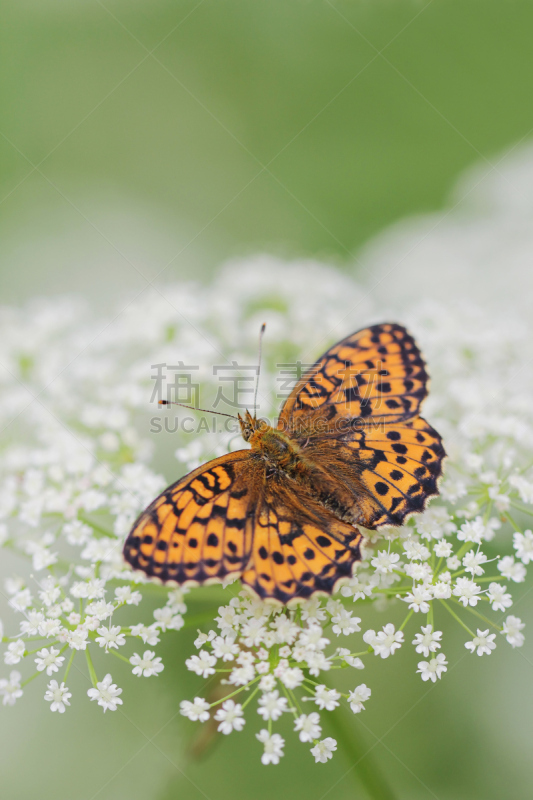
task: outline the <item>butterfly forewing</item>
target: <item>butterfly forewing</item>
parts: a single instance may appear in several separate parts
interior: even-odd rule
[[[330,423],[343,418],[380,418],[391,421],[417,414],[421,403],[427,393],[426,387],[427,375],[421,354],[412,336],[400,325],[387,323],[363,329],[342,340],[330,348],[297,384],[281,411],[278,428],[290,432],[305,424],[305,416],[317,409],[322,409],[321,419]]]
[[[254,473],[251,451],[243,450],[220,457],[198,468],[166,489],[139,517],[127,539],[124,550],[125,558],[132,566],[164,581],[174,580],[179,583],[192,582],[202,583],[212,579],[222,580],[231,573],[241,573],[248,562],[251,550],[252,532],[248,514],[256,503]]]

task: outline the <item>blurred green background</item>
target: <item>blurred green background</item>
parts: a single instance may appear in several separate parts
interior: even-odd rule
[[[471,163],[495,158],[501,150],[529,137],[533,127],[531,49],[533,5],[529,0],[337,0],[331,3],[314,0],[21,0],[0,5],[1,162],[0,215],[2,301],[19,302],[32,295],[79,290],[103,304],[121,292],[138,292],[152,282],[209,274],[224,258],[260,251],[325,258],[357,274],[356,252],[373,234],[406,215],[441,209],[458,174]],[[2,797],[98,800],[196,798],[363,798],[352,754],[315,767],[306,749],[288,736],[287,756],[277,768],[260,768],[258,745],[247,732],[224,738],[204,760],[194,761],[186,750],[194,726],[176,715],[179,700],[199,691],[199,679],[184,671],[183,662],[191,650],[192,634],[174,634],[164,650],[166,670],[156,682],[142,682],[116,670],[127,701],[122,714],[106,714],[83,699],[84,677],[72,674],[73,707],[63,719],[32,698],[0,712]],[[527,644],[520,653],[501,647],[483,662],[466,655],[455,629],[447,654],[454,667],[441,685],[427,688],[413,672],[413,653],[399,652],[392,663],[376,661],[368,710],[360,719],[345,718],[369,748],[380,739],[372,752],[400,799],[493,800],[531,797],[531,768],[533,648]],[[516,614],[533,623],[528,587],[522,588],[523,600],[516,605]]]

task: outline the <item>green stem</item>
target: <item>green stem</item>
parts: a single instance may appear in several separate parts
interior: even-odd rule
[[[244,710],[245,708],[259,691],[259,686],[257,686],[254,690],[249,696],[242,704],[242,709]]]
[[[97,682],[97,677],[92,661],[89,651],[88,646],[85,650],[86,658],[88,666],[90,676],[93,687],[96,688]]]
[[[411,609],[398,630],[402,632],[404,628],[409,620],[412,616],[415,610]]]
[[[36,672],[30,677],[21,683],[21,688],[23,688],[27,685],[37,677],[43,673],[41,672]]]
[[[461,626],[474,638],[475,635],[466,625],[444,600],[440,600],[441,603]]]
[[[111,649],[110,648],[107,652],[112,655],[127,663],[127,664],[131,666],[130,660],[126,657],[119,653]]]
[[[471,613],[483,621],[483,622],[497,630],[499,633],[502,629],[502,628],[473,608],[469,606],[465,608]],[[453,601],[460,605],[459,601]]]
[[[328,725],[339,745],[344,751],[352,765],[351,772],[364,787],[369,797],[373,800],[397,800],[392,788],[386,783],[384,776],[385,771],[375,759],[374,752],[360,736],[354,719],[350,725],[342,711],[338,708],[335,713],[327,715]]]
[[[516,532],[521,532],[521,530],[512,516],[511,516],[508,511],[504,512],[506,518],[510,521]]]
[[[73,649],[64,674],[63,678],[63,682],[67,683],[66,682],[68,675],[74,659],[75,655],[77,651]]]
[[[511,503],[512,507],[519,511],[528,515],[533,516],[533,512],[532,510],[522,506],[519,504],[513,501],[511,501]],[[507,512],[503,512],[504,516],[509,516]]]
[[[433,602],[432,600],[429,604],[430,607],[427,616],[427,624],[429,624],[432,626],[432,630],[434,630],[434,607]]]
[[[250,683],[244,686],[240,687],[236,690],[223,698],[214,702],[210,704],[210,708],[211,707],[218,705],[224,702],[224,701],[233,697],[245,690],[250,688],[253,684],[258,682],[261,678],[256,678]]]

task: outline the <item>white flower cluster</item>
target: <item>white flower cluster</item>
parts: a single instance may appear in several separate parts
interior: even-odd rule
[[[9,574],[3,583],[7,619],[2,660],[10,669],[0,681],[2,704],[13,705],[33,678],[46,674],[49,681],[43,695],[52,711],[65,712],[72,696],[66,681],[72,666],[89,672],[88,696],[105,710],[118,710],[122,692],[109,673],[97,676],[90,656],[96,649],[127,664],[135,676],[156,677],[164,667],[155,649],[163,633],[184,627],[186,589],[156,586],[128,568],[121,555],[124,538],[137,515],[167,483],[151,468],[156,442],[173,449],[180,464],[171,479],[236,445],[229,430],[175,425],[170,434],[155,402],[154,371],[161,377],[160,365],[189,365],[204,394],[195,400],[209,408],[220,387],[214,364],[251,364],[260,323],[268,322],[259,399],[261,416],[272,416],[281,399],[280,365],[310,363],[334,340],[378,318],[360,285],[334,270],[311,263],[289,265],[263,258],[226,268],[209,288],[185,283],[136,300],[107,320],[99,321],[71,302],[48,302],[0,311],[0,434],[3,456],[0,468],[0,543]],[[322,735],[320,712],[332,711],[343,702],[355,714],[363,711],[372,691],[354,678],[352,691],[343,694],[332,685],[336,669],[363,669],[374,654],[385,660],[410,641],[416,654],[413,667],[423,680],[435,682],[448,670],[439,623],[446,614],[458,621],[469,652],[488,656],[502,637],[514,648],[524,644],[523,623],[512,612],[512,584],[524,582],[533,554],[533,471],[530,456],[533,443],[533,386],[521,363],[532,342],[531,330],[522,320],[499,320],[476,309],[424,304],[387,315],[409,326],[419,342],[429,363],[433,386],[423,413],[443,436],[449,456],[440,497],[422,514],[411,517],[404,527],[365,532],[364,556],[354,575],[333,598],[314,597],[292,609],[271,606],[229,585],[223,590],[228,598],[197,636],[197,651],[185,663],[198,677],[228,688],[222,700],[198,697],[181,704],[182,714],[201,723],[213,716],[222,735],[244,730],[247,706],[261,727],[253,731],[263,747],[263,764],[279,763],[286,743],[272,725],[288,713],[300,742],[308,743],[317,763],[330,759],[337,742]],[[363,623],[369,601],[387,617],[377,632]],[[134,624],[120,624],[123,608],[139,614]],[[187,595],[190,607],[203,590]],[[153,612],[153,597],[163,598]]]

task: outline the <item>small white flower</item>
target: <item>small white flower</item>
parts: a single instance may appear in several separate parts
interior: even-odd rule
[[[202,650],[198,655],[194,655],[187,659],[185,663],[189,670],[204,678],[204,679],[215,673],[214,667],[217,663],[217,659],[205,650]]]
[[[321,671],[328,671],[331,667],[331,662],[322,651],[315,651],[311,650],[304,653],[304,659],[309,669],[310,674],[317,678]]]
[[[273,674],[266,674],[260,679],[259,684],[259,688],[264,692],[270,692],[275,688],[276,684],[276,680]]]
[[[335,634],[339,635],[343,634],[346,635],[350,635],[361,630],[360,626],[361,618],[357,617],[352,617],[353,612],[345,609],[346,608],[341,608],[338,613],[331,617],[333,625],[332,629]]]
[[[180,713],[188,718],[192,721],[206,722],[209,717],[209,705],[203,698],[195,697],[193,702],[185,700],[180,702]]]
[[[14,594],[9,601],[9,605],[16,611],[22,612],[31,606],[32,602],[32,596],[29,589],[26,588],[19,591]]]
[[[381,658],[386,658],[400,648],[404,640],[404,635],[402,631],[395,631],[395,626],[391,623],[387,623],[382,630],[377,633],[373,630],[367,630],[363,636],[364,641],[372,647],[376,656],[381,656]]]
[[[465,568],[465,571],[470,573],[473,576],[479,576],[485,573],[482,566],[487,560],[486,555],[480,551],[476,552],[471,549],[464,557],[462,563]]]
[[[378,551],[378,555],[371,560],[371,564],[378,573],[382,573],[384,574],[391,573],[400,566],[399,564],[400,556],[396,553],[389,553],[384,550],[382,551]]]
[[[429,602],[432,598],[432,593],[428,585],[423,586],[415,586],[412,591],[407,593],[406,596],[401,598],[405,602],[409,603],[408,608],[414,610],[415,612],[428,613],[430,607]]]
[[[232,637],[228,636],[224,637],[218,636],[212,640],[213,654],[217,659],[221,659],[226,662],[234,660],[235,656],[238,655],[240,649],[239,646]]]
[[[288,711],[287,700],[285,697],[280,697],[277,689],[262,695],[258,702],[259,707],[257,711],[264,721],[271,719],[275,721],[280,717],[282,713]]]
[[[528,481],[520,475],[514,475],[509,478],[509,483],[518,490],[521,500],[526,503],[533,504],[533,484]]]
[[[511,594],[506,592],[507,587],[495,582],[491,582],[487,592],[487,596],[492,606],[492,609],[496,611],[504,611],[512,605],[512,598]]]
[[[434,584],[433,589],[433,594],[436,599],[449,599],[452,594],[452,589],[451,584],[442,580]]]
[[[320,598],[315,595],[303,603],[301,607],[301,616],[302,620],[307,621],[308,625],[318,624],[326,619],[326,609],[321,606]]]
[[[292,645],[301,631],[300,627],[294,623],[291,619],[284,615],[279,615],[270,625],[271,629],[275,631],[276,637],[276,641],[281,644]]]
[[[337,648],[337,654],[350,666],[357,669],[364,669],[364,664],[361,658],[351,655],[349,650],[346,648]]]
[[[508,616],[503,625],[503,629],[501,633],[506,636],[506,638],[513,648],[520,647],[524,644],[525,638],[521,632],[525,625],[519,618],[511,615]]]
[[[4,654],[4,660],[5,664],[9,665],[13,665],[18,664],[23,657],[25,652],[25,642],[21,639],[19,639],[14,642],[9,643],[6,651]]]
[[[218,709],[214,716],[215,720],[219,721],[218,731],[226,735],[230,734],[234,730],[240,731],[243,729],[245,722],[243,715],[242,706],[231,699],[222,702],[222,707]]]
[[[262,729],[259,733],[256,734],[256,738],[264,745],[264,751],[260,761],[265,765],[270,764],[278,764],[283,754],[283,748],[285,744],[285,740],[277,733],[270,735],[266,729]]]
[[[96,688],[91,688],[86,692],[91,700],[97,700],[99,706],[103,707],[104,713],[107,710],[115,711],[117,707],[123,703],[119,696],[122,692],[122,689],[117,687],[117,685],[112,683],[112,676],[108,673],[101,682],[97,682]]]
[[[97,617],[100,621],[104,621],[112,615],[115,610],[113,604],[102,599],[103,600],[97,600],[90,603],[85,607],[86,614]]]
[[[302,714],[295,719],[295,725],[294,730],[299,733],[299,738],[301,742],[311,742],[318,738],[321,734],[320,717],[317,712],[312,712],[308,715]]]
[[[438,558],[448,558],[451,556],[453,548],[451,543],[444,539],[440,539],[434,546],[434,550],[435,554]]]
[[[496,509],[501,512],[508,510],[510,503],[510,499],[508,495],[502,492],[499,492],[497,487],[494,486],[489,488],[488,492],[489,496],[493,501]]]
[[[142,657],[136,653],[129,659],[134,668],[132,669],[133,674],[139,676],[150,677],[159,674],[164,668],[161,657],[156,657],[155,652],[154,651],[146,650]]]
[[[184,623],[183,617],[179,614],[175,614],[172,608],[166,605],[165,607],[154,610],[153,615],[159,628],[164,632],[168,630],[179,630],[183,627]]]
[[[452,555],[452,556],[446,559],[446,562],[448,569],[453,571],[458,570],[461,565],[461,561],[459,559],[456,555]]]
[[[253,664],[246,664],[239,667],[235,667],[230,674],[228,681],[232,684],[238,686],[243,686],[250,682],[255,676],[255,669]]]
[[[20,698],[23,694],[23,690],[21,688],[21,674],[17,671],[11,671],[9,679],[0,679],[0,694],[2,697],[2,702],[4,706],[11,706],[15,704],[16,700]]]
[[[72,696],[72,694],[62,681],[61,685],[55,680],[51,680],[48,685],[44,697],[45,700],[51,703],[50,710],[53,712],[65,713],[66,707],[71,705],[69,701]]]
[[[403,545],[404,549],[409,560],[418,560],[427,561],[430,556],[430,550],[424,545],[422,543],[411,540],[407,540]]]
[[[138,606],[142,599],[142,594],[138,591],[133,591],[130,586],[123,586],[115,589],[115,597],[120,604],[124,603],[128,605],[133,605]]]
[[[97,633],[101,635],[96,638],[96,642],[107,651],[111,648],[118,649],[119,646],[123,646],[126,642],[125,635],[121,633],[121,626],[112,626],[108,627],[102,626],[97,629]]]
[[[328,736],[327,738],[319,742],[311,749],[311,753],[315,758],[315,763],[323,763],[332,758],[333,753],[337,748],[337,744],[336,740]]]
[[[423,654],[426,658],[429,657],[430,652],[434,652],[441,647],[440,640],[441,642],[442,635],[442,631],[433,631],[432,626],[433,625],[421,626],[422,633],[417,633],[412,643],[415,647],[417,653]]]
[[[433,577],[433,572],[430,564],[426,562],[410,562],[405,565],[404,572],[409,577],[415,582],[426,584],[432,581]]]
[[[305,677],[303,671],[298,667],[293,667],[287,669],[283,671],[280,677],[281,682],[289,689],[294,689],[300,686],[303,682]]]
[[[425,661],[419,662],[417,672],[420,674],[423,681],[431,680],[434,683],[441,678],[443,673],[447,671],[447,661],[445,655],[440,652],[437,656],[432,658],[429,662]]]
[[[215,640],[216,636],[216,632],[211,630],[207,633],[201,632],[198,628],[198,636],[193,643],[198,650],[206,644]]]
[[[491,654],[491,651],[496,648],[496,644],[494,641],[496,634],[489,634],[489,630],[482,631],[478,628],[477,634],[472,641],[465,643],[465,647],[472,653],[477,651],[477,655],[481,656],[485,654]]]
[[[526,575],[526,568],[523,563],[515,562],[515,559],[511,556],[506,556],[497,563],[497,567],[503,577],[518,583],[524,582]]]
[[[57,619],[47,618],[43,622],[39,624],[39,635],[47,638],[54,637],[59,635],[61,631],[61,627],[60,623]]]
[[[20,622],[20,631],[21,635],[36,636],[39,631],[40,626],[45,619],[44,613],[31,608],[26,614],[26,619]]]
[[[88,644],[88,632],[86,628],[79,625],[74,631],[66,631],[65,638],[70,647],[70,648],[78,650],[85,650]]]
[[[298,642],[299,645],[309,650],[323,650],[330,643],[329,639],[323,637],[323,633],[322,628],[318,625],[310,625],[309,627],[301,632]]]
[[[533,532],[528,529],[522,534],[516,531],[513,535],[513,545],[519,559],[526,565],[530,563],[533,559]]]
[[[485,534],[485,525],[481,516],[477,516],[474,520],[465,522],[460,528],[457,534],[457,538],[461,541],[471,541],[477,544],[481,544]]]
[[[349,693],[348,702],[353,713],[359,713],[365,709],[364,703],[371,697],[371,690],[365,684],[361,684]]]
[[[324,685],[320,685],[315,688],[315,694],[314,701],[318,706],[322,710],[332,711],[339,705],[340,693],[334,689],[329,689]]]
[[[159,630],[154,622],[151,626],[147,626],[141,623],[131,627],[131,632],[132,636],[139,637],[143,640],[144,644],[154,646],[160,642]]]
[[[35,661],[38,671],[42,671],[46,669],[46,674],[49,676],[58,671],[62,665],[65,658],[59,655],[60,651],[52,647],[50,650],[44,648],[38,652]]]
[[[479,596],[482,592],[481,587],[469,578],[460,577],[456,579],[456,584],[453,590],[453,594],[459,598],[464,607],[471,606],[476,606],[479,600]]]
[[[264,624],[264,618],[260,618],[258,619],[251,619],[245,623],[242,627],[243,642],[247,647],[258,646],[265,641],[267,630]]]

